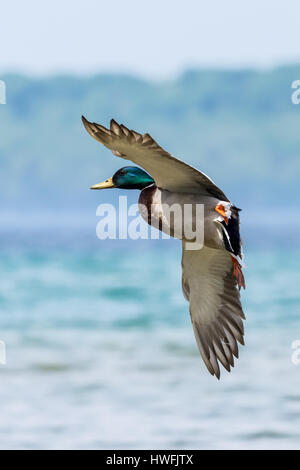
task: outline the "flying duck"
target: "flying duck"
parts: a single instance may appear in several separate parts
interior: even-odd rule
[[[91,189],[117,188],[141,190],[139,201],[141,216],[150,224],[182,240],[182,285],[183,295],[189,303],[190,314],[193,328],[198,347],[208,371],[220,379],[220,363],[229,373],[234,364],[234,356],[238,358],[238,342],[244,346],[243,312],[240,299],[240,289],[246,287],[242,269],[242,246],[239,227],[239,209],[231,203],[222,190],[216,186],[208,176],[171,155],[165,150],[148,134],[140,134],[111,119],[109,130],[100,124],[89,122],[82,116],[83,124],[90,135],[108,148],[118,157],[131,161],[140,167],[127,166],[120,169],[110,178],[101,183],[93,185]],[[189,249],[190,243],[182,234],[178,236],[170,220],[165,217],[165,208],[175,203],[182,207],[187,204],[204,206],[203,221],[203,245],[198,249]]]

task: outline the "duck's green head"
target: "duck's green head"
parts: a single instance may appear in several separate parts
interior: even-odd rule
[[[154,183],[153,178],[143,170],[137,167],[128,166],[120,169],[110,178],[100,183],[94,185],[89,189],[121,188],[119,189],[142,189]]]

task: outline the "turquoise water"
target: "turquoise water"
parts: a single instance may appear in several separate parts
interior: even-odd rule
[[[91,245],[78,236],[76,244],[70,245],[71,236],[59,245],[51,235],[44,244],[43,235],[20,240],[15,233],[16,241],[7,236],[2,241],[0,295],[0,339],[6,342],[7,364],[0,367],[0,448],[5,449],[92,449],[96,448],[137,449],[141,448],[258,449],[265,448],[300,449],[300,366],[292,363],[292,342],[300,338],[300,283],[299,250],[295,248],[249,249],[247,253],[246,291],[242,293],[246,316],[246,347],[241,347],[240,356],[231,374],[224,371],[219,382],[208,374],[198,352],[191,327],[187,304],[181,293],[180,270],[180,245],[169,241],[129,243],[94,241]]]

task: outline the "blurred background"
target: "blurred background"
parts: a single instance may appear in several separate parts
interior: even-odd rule
[[[275,2],[201,1],[116,1],[111,4],[102,1],[20,2],[13,0],[1,5],[1,40],[0,79],[6,83],[6,104],[0,104],[0,267],[0,339],[6,343],[8,364],[0,366],[0,447],[4,449],[139,449],[143,448],[198,449],[298,449],[300,440],[300,365],[292,363],[292,342],[300,338],[299,251],[300,106],[291,102],[293,80],[300,80],[299,3],[295,1]],[[124,163],[87,135],[81,123],[81,115],[108,126],[111,117],[142,133],[149,132],[166,150],[207,173],[242,211],[241,216],[246,262],[246,291],[242,293],[246,322],[246,342],[231,374],[223,372],[220,383],[208,374],[196,348],[187,305],[181,293],[181,243],[173,240],[101,241],[96,238],[96,207],[102,202],[117,202],[118,191],[91,192],[89,186],[112,175]],[[138,191],[129,193],[131,202],[137,201]]]

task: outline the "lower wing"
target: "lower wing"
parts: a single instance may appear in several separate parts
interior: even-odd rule
[[[202,357],[210,373],[220,379],[220,373],[219,362],[229,371],[234,365],[233,355],[238,358],[238,342],[243,345],[243,339],[244,331],[242,319],[245,319],[240,300],[240,295],[235,277],[233,275],[233,268],[231,256],[227,251],[205,247],[199,250],[187,250],[183,240],[182,269],[182,287],[185,298],[189,301],[191,318],[195,336]]]

